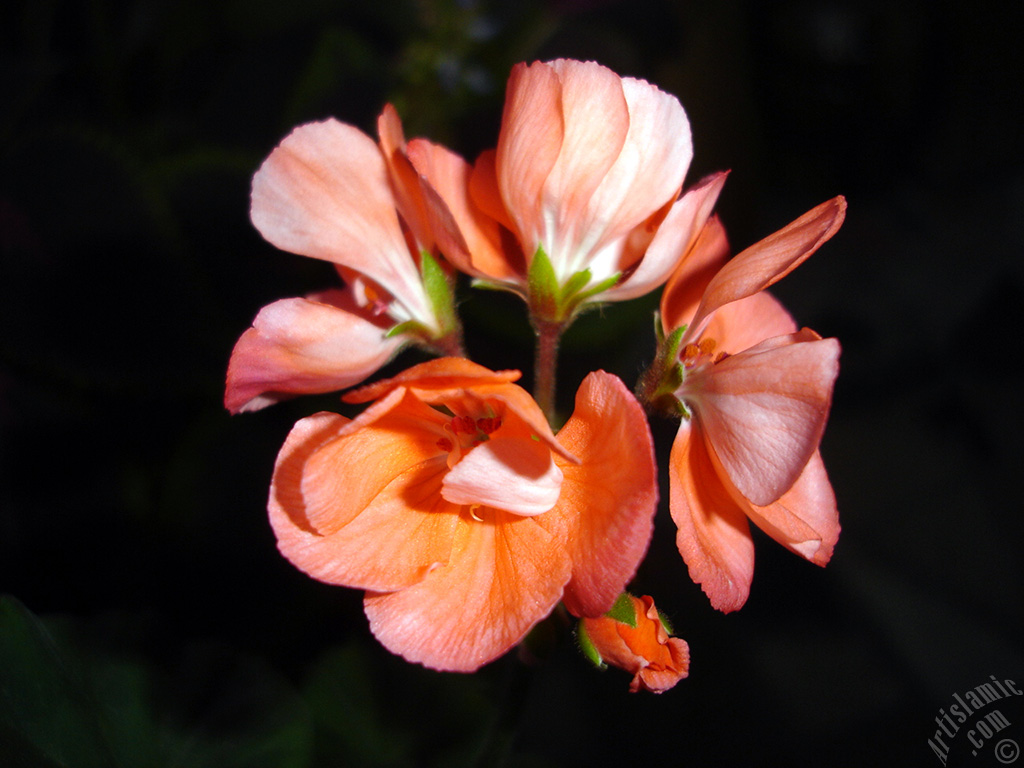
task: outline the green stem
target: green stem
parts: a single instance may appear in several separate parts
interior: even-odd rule
[[[555,408],[556,374],[558,345],[565,326],[565,323],[553,323],[537,320],[534,325],[537,336],[537,340],[534,373],[534,398],[542,410],[550,424],[554,424]]]

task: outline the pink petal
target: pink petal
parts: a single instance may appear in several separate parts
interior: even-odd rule
[[[811,255],[837,232],[845,218],[846,200],[840,196],[818,206],[777,232],[742,252],[730,260],[709,283],[693,322],[694,333],[698,333],[705,319],[719,307],[767,288],[788,274]]]
[[[744,497],[761,506],[771,504],[793,485],[819,444],[830,406],[833,385],[838,371],[839,343],[834,339],[820,339],[809,330],[789,337],[770,339],[751,349],[731,356],[711,366],[696,369],[681,386],[681,396],[693,409],[728,477]]]
[[[575,466],[556,458],[564,473],[561,497],[554,509],[536,520],[566,539],[573,564],[573,575],[564,597],[566,607],[576,616],[597,616],[607,611],[631,580],[648,547],[658,500],[657,471],[652,441],[644,412],[633,396],[617,377],[599,370],[586,376],[577,393],[574,413],[558,434],[558,441],[580,459]]]
[[[481,509],[482,523],[465,514],[459,519],[448,564],[431,571],[420,583],[400,591],[382,594],[368,593],[364,605],[372,633],[391,651],[432,668],[451,671],[473,671],[508,651],[539,621],[551,612],[559,600],[570,571],[570,560],[562,554],[562,544],[537,523],[540,518],[526,518],[495,510]]]
[[[446,475],[442,487],[442,494],[446,500],[455,504],[489,506],[523,516],[536,515],[550,510],[557,502],[562,484],[562,472],[553,461],[551,451],[545,444],[527,437],[496,438],[471,449]]]
[[[614,162],[580,214],[579,233],[573,247],[581,251],[596,254],[648,220],[647,219],[677,198],[693,155],[690,128],[684,110],[676,98],[641,80],[622,78],[621,88],[627,104],[629,125],[625,140]],[[624,266],[620,263],[594,263],[595,275],[612,274]],[[660,276],[651,287],[661,283],[671,269],[671,264],[663,264],[656,271]]]
[[[488,216],[479,208],[470,195],[470,179],[474,169],[459,156],[443,147],[423,140],[413,140],[408,147],[409,157],[417,171],[428,182],[428,191],[425,196],[440,248],[451,263],[461,271],[472,276],[497,280],[511,279],[514,274],[501,248],[501,236],[498,222]]]
[[[717,350],[731,353],[746,350],[769,338],[787,336],[797,332],[797,325],[781,303],[766,291],[763,291],[720,307],[710,318],[701,337],[715,340]]]
[[[683,326],[691,324],[706,287],[713,277],[725,262],[730,252],[725,230],[717,216],[712,216],[706,223],[669,278],[662,293],[660,308],[662,326],[666,335]]]
[[[544,185],[559,156],[563,142],[564,128],[561,105],[561,84],[555,71],[547,64],[536,62],[531,65],[519,64],[513,67],[507,86],[505,103],[495,160],[496,176],[502,198],[528,256],[532,256],[540,240],[543,228]]]
[[[300,298],[284,299],[264,307],[254,320],[253,327],[245,332],[236,344],[229,363],[224,405],[233,413],[257,410],[292,395],[335,391],[357,384],[383,366],[407,340],[401,337],[386,338],[386,329],[367,317],[346,292],[332,291],[317,296],[318,301]]]
[[[826,565],[830,559],[840,532],[840,527],[835,497],[819,452],[815,452],[792,488],[771,505],[764,507],[751,507],[746,512],[753,522],[775,540],[806,559],[820,566]]]
[[[406,154],[406,142],[400,119],[396,110],[391,104],[386,104],[378,120],[378,132],[380,139],[380,148],[384,158],[392,184],[392,189],[397,209],[402,219],[409,228],[418,247],[430,251],[434,250],[434,240],[427,208],[418,174]]]
[[[660,226],[635,271],[623,282],[602,294],[603,298],[609,300],[626,300],[646,294],[667,280],[669,276],[694,244],[708,220],[728,174],[723,172],[707,177],[677,200]]]
[[[722,483],[699,430],[693,421],[683,421],[680,426],[670,454],[670,513],[677,526],[677,546],[688,567],[691,580],[700,585],[714,608],[729,613],[742,607],[748,597],[754,569],[754,548],[745,514]]]
[[[434,319],[400,227],[384,159],[378,146],[357,128],[333,120],[299,126],[275,148],[253,178],[251,219],[265,239],[284,250],[333,262],[371,277],[399,300],[413,317],[429,323]]]

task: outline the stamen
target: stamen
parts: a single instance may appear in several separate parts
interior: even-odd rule
[[[442,450],[448,452],[452,451],[454,446],[451,440],[446,437],[442,437],[437,441],[436,445]]]
[[[476,420],[476,425],[478,429],[486,435],[492,434],[494,432],[502,425],[502,419],[495,417],[489,417],[487,418],[480,418]]]

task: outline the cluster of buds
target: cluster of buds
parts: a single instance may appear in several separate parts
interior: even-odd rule
[[[435,669],[470,672],[505,653],[560,606],[578,618],[579,646],[599,665],[613,664],[634,674],[631,690],[665,691],[688,673],[689,652],[648,598],[625,592],[647,550],[658,503],[658,465],[644,408],[681,420],[668,463],[671,513],[688,573],[720,611],[737,610],[747,599],[754,569],[748,519],[792,551],[822,566],[829,560],[839,532],[835,500],[818,451],[838,370],[839,344],[798,326],[766,291],[839,230],[846,201],[835,197],[733,258],[714,208],[727,174],[716,173],[683,190],[693,150],[687,116],[676,98],[641,80],[624,78],[593,62],[558,61],[516,65],[511,74],[497,146],[470,162],[425,138],[406,140],[397,112],[389,104],[378,119],[378,141],[335,119],[299,126],[275,148],[253,178],[251,220],[266,240],[281,249],[334,264],[341,286],[266,306],[233,348],[224,401],[230,412],[253,411],[295,395],[346,390],[343,401],[367,406],[355,419],[324,411],[296,423],[276,461],[268,506],[280,552],[315,579],[365,591],[365,609],[373,633],[391,651]],[[633,391],[614,375],[594,370],[579,385],[572,415],[554,431],[558,339],[580,313],[597,304],[633,299],[663,286],[654,362]],[[456,298],[460,273],[478,287],[508,291],[522,297],[537,337],[533,395],[517,385],[519,371],[492,371],[467,359]],[[438,356],[385,380],[363,383],[410,344]]]

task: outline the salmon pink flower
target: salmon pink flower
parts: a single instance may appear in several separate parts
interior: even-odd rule
[[[409,158],[445,204],[436,207],[458,224],[458,237],[443,237],[442,249],[451,262],[482,284],[514,291],[528,300],[534,321],[565,324],[586,302],[622,300],[644,295],[666,281],[679,256],[668,244],[656,245],[660,224],[668,223],[672,240],[704,221],[725,176],[715,176],[679,199],[679,194],[693,154],[688,119],[677,99],[644,81],[620,76],[597,63],[560,60],[515,65],[509,80],[497,149],[484,152],[472,167],[446,149],[424,143],[410,149]]]
[[[472,671],[509,650],[561,601],[577,616],[597,616],[610,608],[647,550],[657,498],[656,473],[650,433],[641,407],[617,378],[601,371],[590,374],[578,390],[575,411],[556,438],[533,399],[515,383],[517,371],[494,372],[461,358],[442,358],[412,367],[399,376],[347,393],[346,402],[373,403],[355,419],[323,412],[296,423],[276,462],[269,503],[270,518],[281,552],[299,569],[324,582],[366,590],[364,606],[374,635],[391,651],[435,669]]]
[[[452,353],[460,348],[460,333],[447,276],[435,257],[436,237],[427,214],[426,191],[405,154],[405,141],[398,116],[389,104],[378,119],[380,146],[356,128],[333,120],[299,126],[275,148],[253,178],[251,219],[264,238],[281,249],[334,263],[345,283],[344,289],[277,301],[265,307],[235,345],[228,370],[225,404],[232,412],[256,410],[291,395],[332,391],[357,384],[382,366],[404,345],[411,342]]]
[[[712,218],[666,285],[660,312],[665,338],[653,371],[660,384],[646,389],[649,399],[663,406],[668,403],[683,419],[670,456],[670,511],[678,527],[677,542],[693,580],[700,584],[715,607],[726,612],[740,608],[747,599],[753,571],[753,549],[747,519],[788,548],[820,566],[828,562],[840,531],[835,499],[818,450],[838,369],[839,343],[797,326],[779,303],[763,290],[796,268],[839,229],[845,215],[846,201],[840,197],[823,204],[723,264],[728,248],[718,220]]]
[[[629,690],[634,693],[642,689],[655,693],[663,693],[689,674],[689,649],[687,643],[679,638],[670,637],[671,629],[649,595],[639,598],[624,592],[609,612],[601,617],[581,619],[577,632],[577,638],[584,653],[598,666],[605,667],[610,664],[634,675]]]

